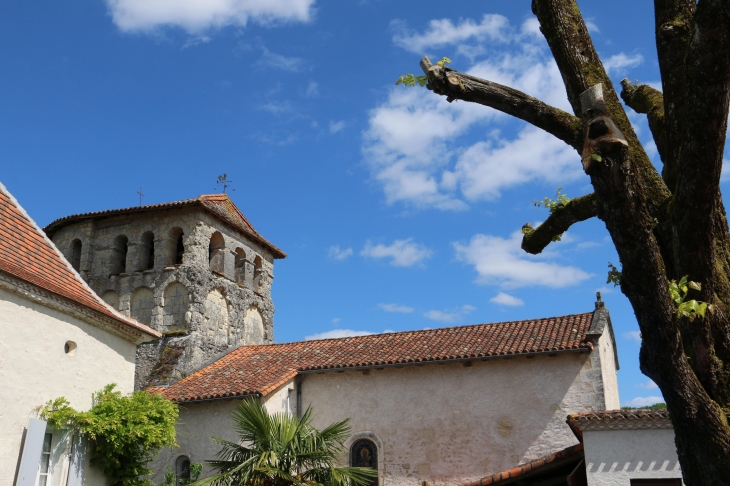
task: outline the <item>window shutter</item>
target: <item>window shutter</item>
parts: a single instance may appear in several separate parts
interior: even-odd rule
[[[39,467],[44,438],[46,430],[46,422],[38,419],[30,418],[27,429],[16,486],[35,486]]]
[[[72,448],[69,458],[69,469],[66,486],[82,486],[84,483],[84,461],[85,457],[86,441],[77,434],[73,437]]]

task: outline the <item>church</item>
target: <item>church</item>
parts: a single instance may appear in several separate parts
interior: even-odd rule
[[[380,473],[373,485],[454,485],[477,481],[489,475],[578,444],[565,416],[618,408],[617,355],[610,317],[600,298],[589,312],[567,316],[303,342],[274,343],[274,306],[271,295],[275,261],[287,255],[260,234],[224,193],[175,202],[66,216],[53,222],[43,229],[77,272],[111,308],[159,332],[162,338],[137,347],[135,388],[161,394],[179,404],[178,449],[161,451],[154,464],[158,484],[169,466],[183,479],[187,464],[213,459],[219,447],[209,438],[235,439],[228,416],[240,400],[257,396],[271,412],[300,413],[312,406],[317,428],[349,417],[352,430],[343,464],[368,465]]]

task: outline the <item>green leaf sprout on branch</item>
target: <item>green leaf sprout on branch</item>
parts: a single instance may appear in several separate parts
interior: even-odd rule
[[[704,318],[706,312],[714,313],[715,306],[702,301],[692,300],[685,301],[689,289],[701,290],[701,284],[693,281],[688,281],[688,276],[684,275],[679,282],[672,280],[669,283],[669,289],[671,297],[677,307],[677,317],[686,317],[691,321],[697,318]]]
[[[613,264],[609,262],[608,265],[609,270],[607,279],[606,284],[613,283],[615,287],[620,285],[621,275],[622,277],[622,272],[617,269]]]
[[[416,82],[420,87],[424,87],[427,83],[428,79],[426,75],[421,75],[417,76],[409,73],[399,77],[395,84],[397,85],[402,84],[406,86],[415,87]],[[444,57],[436,64],[442,67],[447,63],[451,63],[452,62],[448,57]]]
[[[571,199],[567,197],[567,195],[561,192],[563,188],[559,187],[556,193],[556,198],[552,199],[548,197],[544,197],[542,201],[533,200],[533,205],[536,207],[543,207],[548,208],[551,214],[562,207],[566,205]]]

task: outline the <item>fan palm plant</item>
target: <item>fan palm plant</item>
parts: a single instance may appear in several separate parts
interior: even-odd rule
[[[285,413],[269,414],[261,402],[254,398],[240,403],[232,414],[233,427],[239,436],[239,443],[213,438],[222,447],[215,460],[207,461],[218,474],[198,481],[193,485],[230,486],[297,486],[312,485],[335,486],[366,486],[378,474],[374,469],[355,467],[336,467],[337,459],[344,451],[343,441],[350,435],[348,420],[332,424],[320,431],[311,425],[312,413],[311,407],[300,417]]]

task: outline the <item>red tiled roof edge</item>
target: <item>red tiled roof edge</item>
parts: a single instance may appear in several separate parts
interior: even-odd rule
[[[276,259],[286,258],[287,254],[264,238],[243,215],[226,194],[213,194],[211,195],[201,195],[195,198],[163,203],[141,206],[106,210],[68,215],[54,220],[45,227],[44,231],[50,235],[66,225],[85,219],[99,218],[128,213],[142,212],[163,209],[179,208],[187,206],[199,206],[217,218],[233,226],[240,231],[248,235],[272,251]],[[205,204],[209,201],[219,201],[229,203],[236,216],[241,218],[243,224],[238,224],[234,218],[229,218],[223,213],[216,211],[213,204]]]
[[[284,343],[241,346],[210,364],[172,385],[163,392],[166,397],[179,403],[230,398],[255,393],[267,395],[298,374],[303,373],[413,365],[506,357],[591,351],[593,346],[586,333],[590,325],[592,312],[566,316],[497,323],[351,337]]]
[[[567,459],[575,455],[580,455],[585,447],[580,443],[556,452],[544,457],[539,458],[529,462],[504,471],[499,472],[476,481],[462,484],[461,486],[485,486],[497,483],[504,480],[514,478],[525,474],[545,466],[558,460]]]
[[[76,283],[81,285],[84,290],[88,293],[87,297],[91,298],[94,306],[73,297],[50,283],[45,281],[38,276],[8,261],[0,260],[0,270],[4,271],[9,274],[30,284],[53,294],[81,305],[95,313],[101,314],[137,331],[133,334],[140,332],[156,339],[160,339],[162,334],[147,326],[121,314],[110,306],[97,295],[80,276],[60,251],[2,183],[0,183],[0,191],[16,209],[29,225],[33,228],[60,260],[65,267],[72,275]]]

